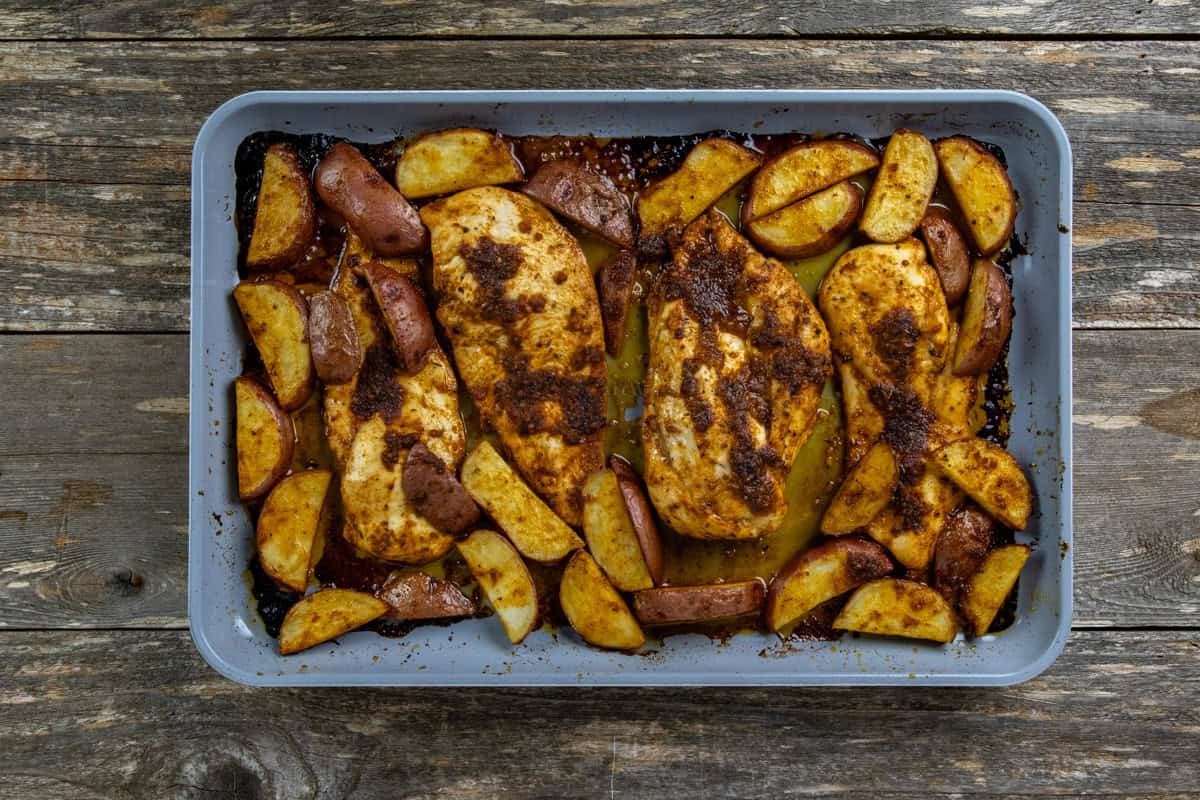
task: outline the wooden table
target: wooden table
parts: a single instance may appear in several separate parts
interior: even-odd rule
[[[17,798],[264,797],[765,797],[776,794],[889,797],[1105,794],[1142,797],[1198,796],[1200,782],[1200,219],[1200,5],[1194,0],[1042,0],[840,3],[667,0],[529,3],[497,9],[483,2],[357,3],[343,10],[321,0],[201,5],[160,0],[0,2],[0,558],[0,796]],[[1009,690],[252,690],[227,682],[203,664],[189,640],[185,607],[189,162],[191,142],[205,116],[231,95],[262,88],[512,88],[521,87],[1011,88],[1029,92],[1053,108],[1068,128],[1076,158],[1075,254],[1076,626],[1062,659],[1041,678]]]

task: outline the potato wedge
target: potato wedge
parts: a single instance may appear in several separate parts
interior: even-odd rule
[[[405,148],[397,164],[395,177],[397,189],[406,197],[414,199],[447,194],[479,186],[513,183],[524,179],[524,171],[514,156],[509,145],[498,136],[478,129],[457,128],[434,132],[423,136]]]
[[[856,538],[839,538],[802,552],[779,571],[770,583],[766,604],[766,624],[775,632],[794,624],[821,604],[867,582],[884,577],[893,571],[894,565],[884,549],[874,542]]]
[[[289,411],[301,407],[312,393],[315,374],[308,339],[308,313],[306,301],[292,286],[276,281],[251,282],[243,281],[234,288],[233,294],[251,337],[261,357],[276,398],[283,409]]]
[[[307,587],[312,553],[332,475],[327,469],[310,469],[293,474],[280,481],[268,495],[258,518],[256,529],[256,542],[259,561],[265,572],[280,585],[302,594]]]
[[[971,272],[971,260],[966,241],[948,211],[941,206],[930,206],[920,224],[920,234],[926,245],[930,260],[938,273],[948,306],[956,306],[966,294]]]
[[[944,643],[954,640],[958,630],[950,604],[932,587],[912,581],[894,578],[884,578],[865,584],[855,591],[833,623],[834,628],[872,634],[931,640]]]
[[[1003,248],[1012,236],[1017,210],[1016,195],[1006,170],[997,158],[979,143],[965,136],[955,136],[938,141],[934,146],[941,169],[941,173],[963,215],[979,255],[987,256]]]
[[[931,143],[925,136],[912,130],[898,129],[893,133],[886,146],[877,176],[869,192],[859,227],[866,236],[876,242],[891,243],[900,241],[913,234],[921,223],[936,186],[938,174],[938,163]]]
[[[289,655],[333,639],[371,622],[384,614],[388,609],[387,604],[368,593],[343,589],[330,588],[318,591],[303,598],[288,611],[282,624],[279,641],[281,655]]]
[[[339,142],[332,147],[317,167],[315,178],[317,190],[323,202],[344,218],[375,256],[388,257],[421,251],[428,246],[428,233],[416,211],[401,193],[397,192],[356,148],[346,142]]]
[[[497,523],[523,556],[537,562],[554,563],[583,546],[583,542],[569,526],[548,507],[525,483],[490,444],[485,439],[468,456],[461,469],[461,482],[471,496]]]
[[[973,575],[964,592],[961,609],[975,636],[981,636],[986,633],[1014,587],[1030,553],[1030,548],[1025,545],[1013,544],[997,548],[988,553],[978,571]]]
[[[967,438],[949,444],[932,453],[931,461],[939,470],[994,518],[1013,529],[1022,530],[1026,527],[1032,510],[1032,489],[1015,458],[1007,451],[983,439]]]
[[[492,531],[478,530],[458,544],[458,549],[500,620],[511,642],[518,645],[538,626],[539,610],[536,588],[530,572],[518,553],[506,538]]]
[[[609,468],[614,472],[650,576],[655,585],[662,582],[665,560],[662,541],[657,528],[652,508],[641,478],[628,461],[619,455],[613,454],[608,459]]]
[[[474,615],[476,609],[475,604],[452,582],[436,578],[424,572],[417,571],[404,573],[392,573],[376,595],[390,607],[383,617],[393,621],[436,619]]]
[[[767,215],[747,223],[745,229],[750,238],[764,251],[783,258],[805,258],[828,251],[852,228],[862,206],[862,191],[848,181],[843,181],[827,189],[822,190]]]
[[[955,510],[946,518],[935,547],[933,563],[933,586],[947,599],[955,601],[985,559],[991,543],[995,526],[990,517],[971,504]]]
[[[342,384],[351,380],[361,365],[363,356],[352,311],[344,298],[331,291],[324,290],[312,294],[308,299],[308,330],[311,356],[318,378],[325,383]]]
[[[243,500],[251,500],[265,495],[288,470],[294,450],[296,435],[292,418],[280,408],[268,391],[252,378],[240,377],[235,382],[237,467],[239,496]]]
[[[581,163],[567,159],[560,159],[543,164],[523,187],[521,191],[561,215],[621,248],[630,249],[635,245],[635,239],[632,213],[627,199],[607,177],[594,172]]]
[[[560,606],[572,627],[587,642],[598,647],[619,650],[632,650],[645,643],[645,636],[624,600],[605,576],[596,562],[586,551],[579,551],[572,556],[563,573],[559,589]]]
[[[881,439],[875,442],[861,459],[850,469],[826,510],[821,520],[821,532],[831,535],[848,534],[869,524],[890,502],[899,476],[897,461],[889,445]]]
[[[760,579],[719,584],[663,587],[637,591],[633,596],[634,612],[638,620],[644,625],[664,625],[714,622],[759,614],[762,609],[766,593],[766,583]]]
[[[844,139],[825,139],[800,143],[766,162],[752,180],[742,211],[743,225],[772,213],[799,200],[878,166],[880,158],[874,150],[862,144]]]
[[[583,486],[583,526],[588,548],[614,586],[623,591],[632,591],[649,588],[654,585],[624,500],[616,473],[609,469],[602,469],[590,476]]]
[[[696,144],[675,172],[647,187],[637,198],[637,211],[640,222],[642,245],[651,252],[661,253],[666,251],[665,235],[672,230],[681,230],[761,164],[761,156],[727,139],[711,138]]]
[[[424,444],[418,441],[410,450],[403,469],[402,486],[408,500],[414,510],[441,531],[451,534],[463,533],[477,524],[480,517],[479,509],[466,490],[443,461]]]
[[[411,279],[376,261],[370,261],[362,266],[362,273],[366,279],[392,338],[393,347],[405,372],[411,374],[420,368],[426,355],[436,344],[433,322],[422,293]]]
[[[246,256],[246,268],[257,270],[279,270],[292,266],[303,257],[316,232],[317,215],[308,176],[292,146],[283,143],[270,146],[266,152],[257,200],[254,226]]]
[[[618,356],[623,346],[637,266],[636,255],[631,251],[618,251],[602,264],[597,274],[597,284],[606,350],[610,356]]]
[[[974,263],[960,330],[954,355],[953,374],[957,376],[977,375],[988,371],[998,359],[1010,335],[1013,311],[1011,292],[1003,272],[997,265],[987,259],[976,259]]]

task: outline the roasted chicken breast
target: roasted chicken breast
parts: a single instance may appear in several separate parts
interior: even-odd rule
[[[783,490],[791,464],[812,430],[823,385],[831,374],[829,338],[823,322],[802,288],[779,262],[762,256],[714,209],[689,224],[649,297],[649,365],[645,386],[645,414],[642,427],[648,490],[658,512],[679,534],[706,539],[746,539],[769,533],[780,524],[788,505]]]
[[[456,194],[425,206],[420,213],[431,234],[435,289],[439,296],[437,316],[452,342],[455,364],[486,424],[496,431],[502,446],[528,482],[568,524],[579,525],[582,519],[581,489],[588,475],[602,467],[607,369],[599,304],[593,279],[579,242],[541,205],[522,194],[496,187],[479,187]]]

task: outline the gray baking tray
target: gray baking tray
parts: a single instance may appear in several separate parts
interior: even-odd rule
[[[999,91],[643,91],[373,92],[257,92],[239,96],[218,108],[201,128],[193,152],[189,458],[189,618],[195,645],[215,670],[238,682],[257,685],[1010,685],[1045,671],[1062,650],[1069,631],[1072,605],[1071,500],[1071,248],[1072,170],[1069,144],[1060,123],[1043,105],[1022,94]],[[254,534],[236,495],[232,382],[240,372],[245,332],[229,293],[237,280],[233,159],[238,143],[252,131],[323,132],[365,142],[459,125],[493,128],[511,134],[671,135],[724,129],[762,132],[847,131],[874,138],[905,125],[934,138],[963,132],[1002,146],[1022,202],[1016,230],[1029,252],[1013,261],[1015,317],[1009,357],[1014,404],[1010,450],[1029,471],[1037,496],[1036,514],[1025,537],[1036,546],[1021,579],[1017,623],[1002,633],[943,646],[862,636],[834,642],[782,642],[770,635],[742,634],[720,643],[699,635],[680,635],[649,643],[640,655],[592,650],[569,630],[539,631],[514,648],[494,618],[463,621],[450,627],[423,627],[398,640],[362,631],[284,659],[257,616],[245,576]]]

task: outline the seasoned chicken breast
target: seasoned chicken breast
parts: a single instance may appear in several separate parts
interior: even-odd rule
[[[830,345],[825,326],[802,288],[779,262],[762,256],[713,209],[686,227],[671,263],[665,265],[649,299],[649,365],[645,386],[645,414],[642,426],[647,487],[657,510],[674,529],[688,537],[746,539],[769,533],[780,524],[788,506],[783,490],[790,467],[814,426],[822,387],[831,374]]]
[[[455,364],[486,424],[497,432],[501,445],[527,481],[568,524],[580,525],[582,517],[581,487],[588,476],[602,467],[607,372],[599,304],[593,279],[579,243],[544,207],[526,196],[499,187],[481,187],[456,194],[425,206],[420,213],[431,234],[435,288],[439,296],[437,316],[452,342]]]

